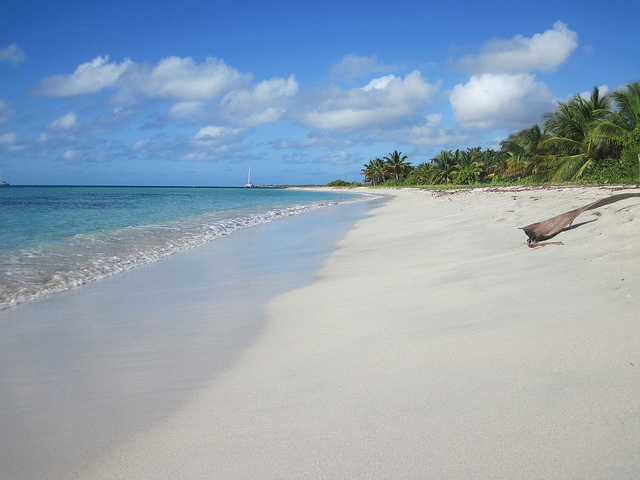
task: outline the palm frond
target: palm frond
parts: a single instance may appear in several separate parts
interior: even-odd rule
[[[578,178],[584,171],[591,161],[586,155],[581,154],[559,157],[556,160],[555,171],[552,177],[552,182],[562,182]]]

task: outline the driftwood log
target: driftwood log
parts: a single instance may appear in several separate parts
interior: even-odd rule
[[[521,228],[528,237],[527,244],[532,248],[545,245],[543,241],[553,237],[572,224],[575,219],[583,212],[604,206],[625,199],[633,197],[640,197],[640,193],[625,193],[615,195],[601,199],[579,208],[570,211],[544,221],[531,224]],[[561,244],[561,242],[548,242],[554,244]]]

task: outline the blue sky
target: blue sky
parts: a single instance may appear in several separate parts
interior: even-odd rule
[[[4,0],[0,12],[0,162],[5,180],[15,184],[160,185],[244,185],[249,164],[254,184],[321,184],[336,179],[360,181],[363,164],[397,149],[417,165],[444,150],[473,147],[496,148],[510,133],[539,122],[555,103],[598,86],[610,92],[640,79],[639,29],[640,5],[636,0],[589,1],[451,1],[447,2],[330,0],[321,2],[155,1],[44,2]]]

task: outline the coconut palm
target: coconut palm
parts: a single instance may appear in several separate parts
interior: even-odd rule
[[[402,156],[402,153],[396,150],[387,156],[383,157],[383,159],[391,172],[395,177],[396,181],[399,181],[401,176],[405,176],[405,175],[412,167],[410,162],[406,162],[407,155]]]
[[[597,124],[605,120],[610,113],[611,98],[607,95],[601,95],[598,87],[594,87],[589,100],[577,95],[567,102],[560,102],[555,111],[545,115],[544,125],[545,131],[550,137],[543,141],[542,145],[550,149],[554,155],[551,167],[553,171],[552,181],[562,181],[577,178],[595,161],[603,156],[607,150],[608,142],[603,142],[592,134]]]
[[[436,184],[448,184],[453,183],[461,166],[455,162],[456,156],[452,151],[448,151],[442,150],[439,155],[432,159],[432,165],[430,170],[431,174],[431,183]]]
[[[599,123],[595,129],[595,134],[605,137],[621,137],[626,140],[633,131],[640,128],[640,81],[629,85],[611,94],[615,107],[606,120]]]
[[[427,180],[430,176],[430,171],[432,164],[427,162],[422,162],[413,170],[412,175],[419,180]]]
[[[470,165],[476,161],[474,153],[472,149],[468,149],[464,151],[456,150],[454,155],[457,159],[456,163],[458,163],[462,168],[466,167]]]
[[[623,90],[615,91],[612,96],[616,106],[616,115],[620,120],[620,126],[629,132],[640,128],[640,82],[627,85]]]
[[[507,157],[496,166],[496,173],[506,177],[514,177],[522,175],[537,174],[541,173],[544,169],[546,165],[546,159],[542,143],[546,137],[538,124],[522,130],[511,135],[501,143],[501,150]]]
[[[369,163],[364,165],[365,168],[362,171],[365,177],[364,182],[366,183],[370,183],[374,186],[378,185],[386,181],[387,171],[387,167],[382,159],[378,158],[374,160],[370,160]]]

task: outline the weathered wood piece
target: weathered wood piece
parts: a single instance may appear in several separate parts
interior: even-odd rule
[[[633,197],[640,197],[640,193],[626,193],[615,195],[601,199],[579,208],[570,211],[544,221],[531,224],[520,228],[524,231],[528,238],[527,242],[530,247],[545,246],[539,242],[552,238],[564,229],[572,224],[576,217],[585,211],[590,210],[614,203],[621,200]],[[553,242],[557,244],[562,242]]]

